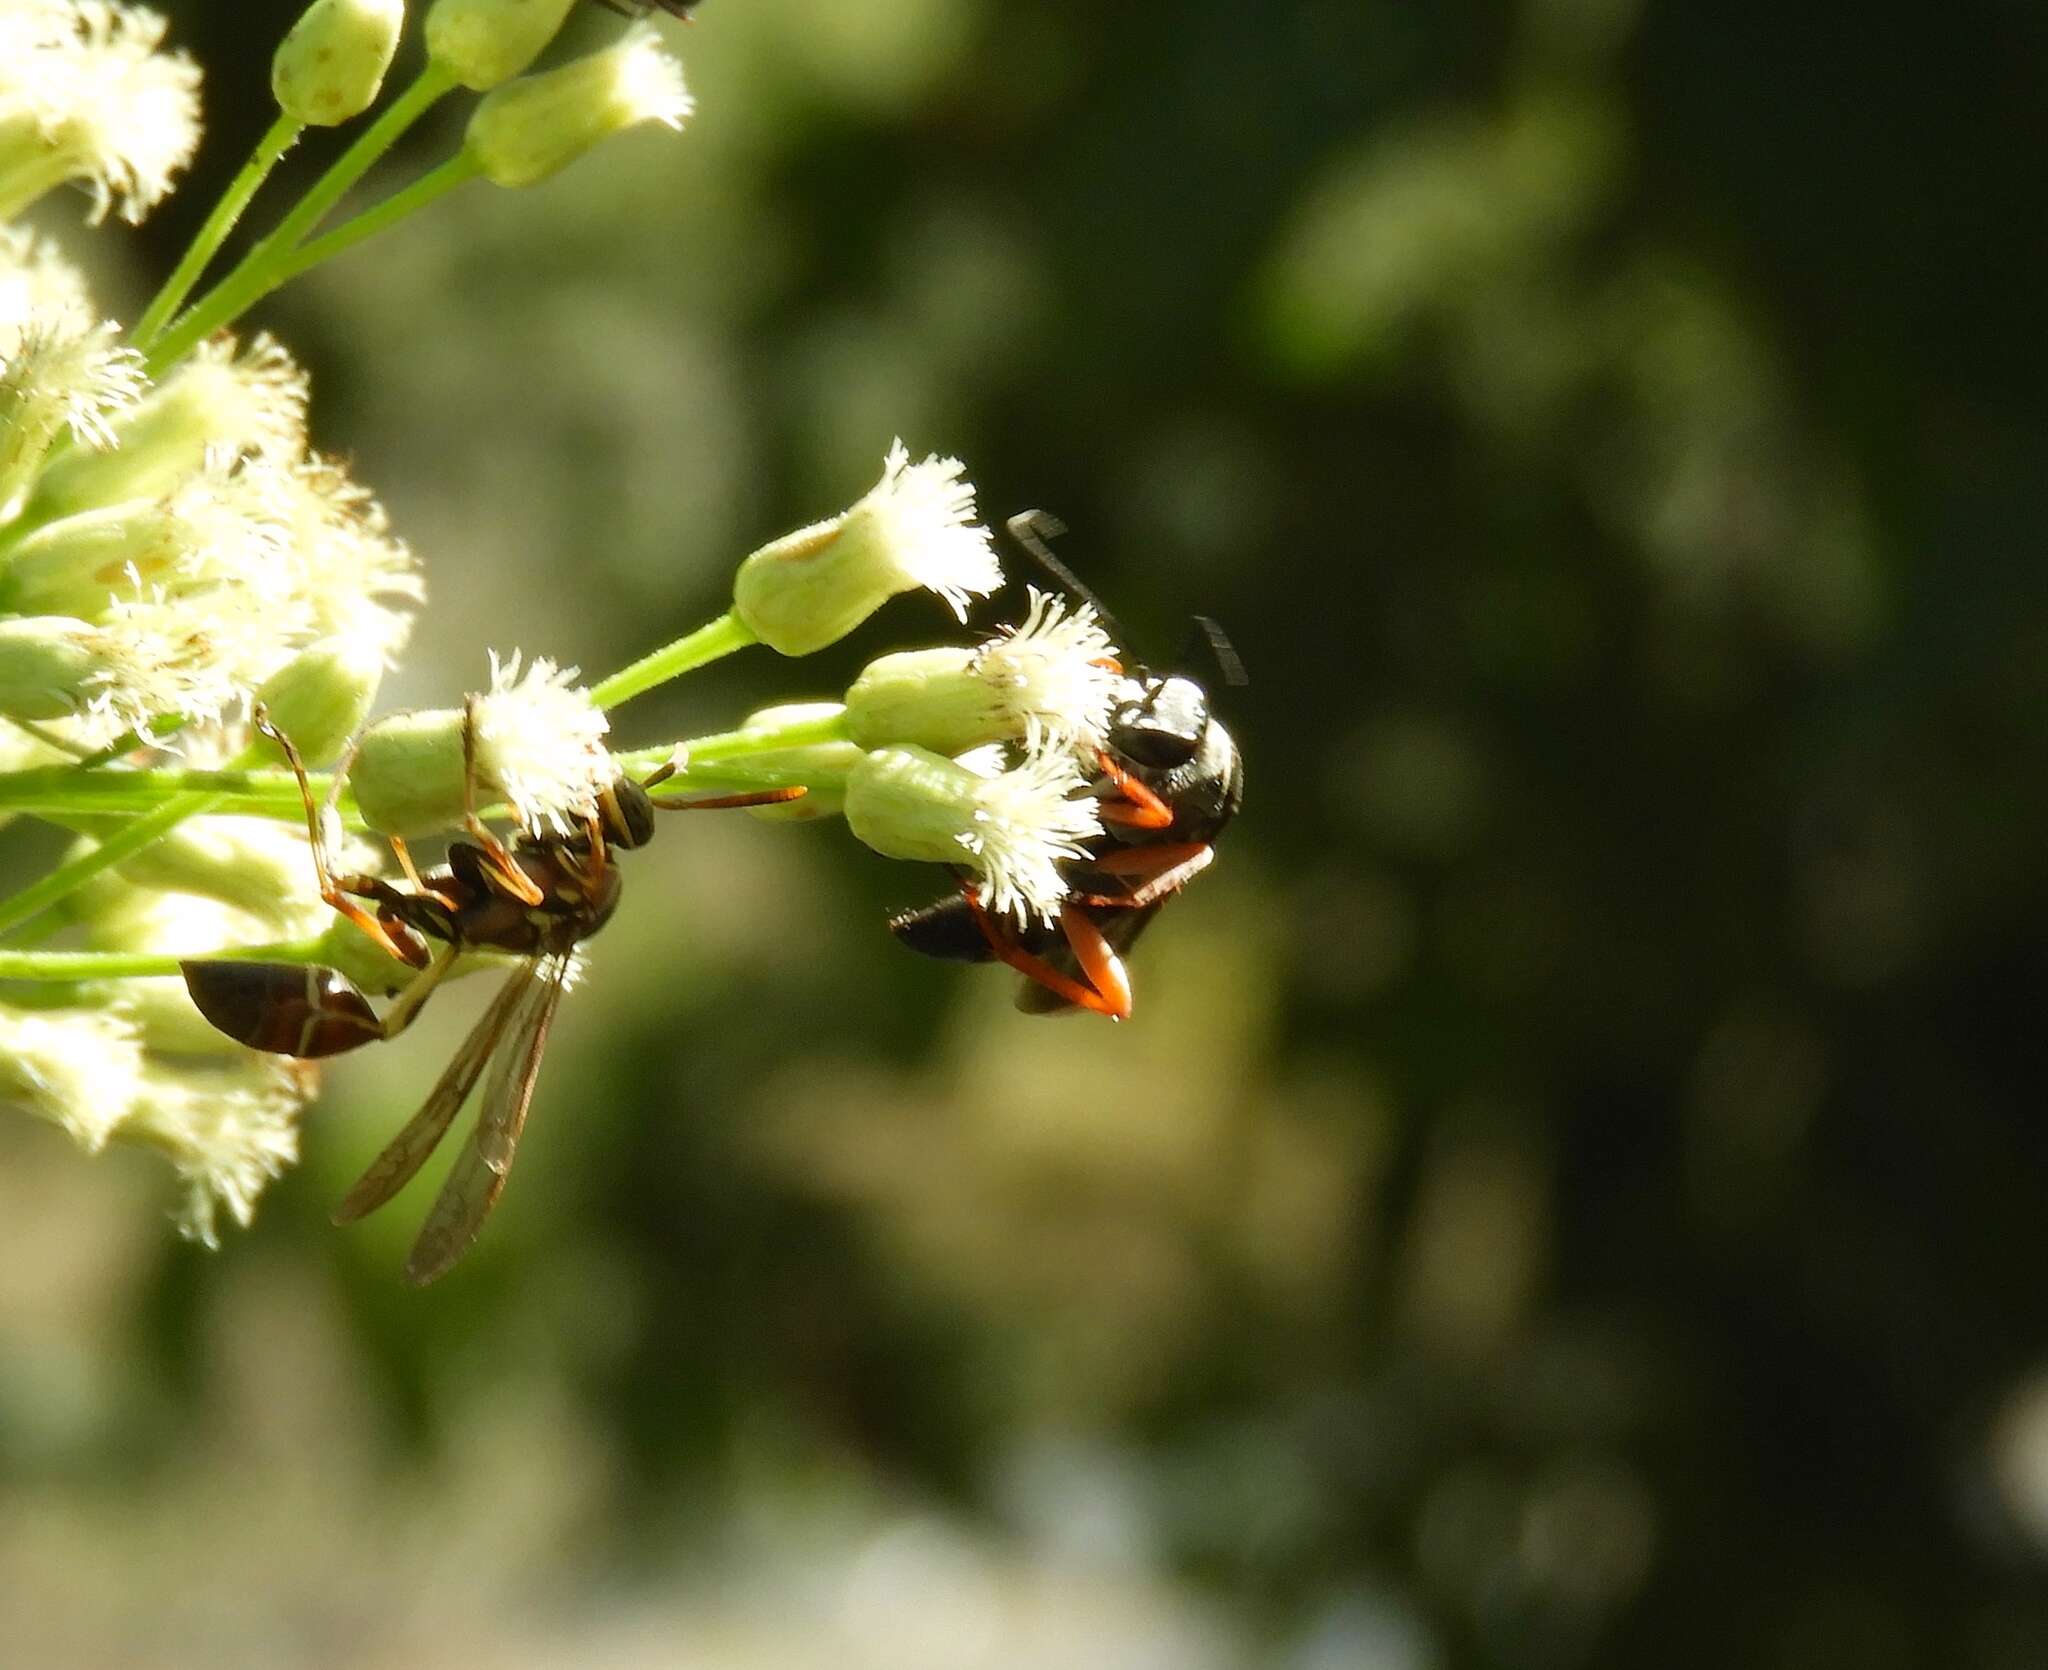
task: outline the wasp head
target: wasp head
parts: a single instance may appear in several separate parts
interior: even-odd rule
[[[1199,750],[1210,722],[1207,692],[1199,683],[1183,676],[1145,677],[1114,710],[1106,733],[1109,746],[1138,765],[1165,771],[1188,764]]]

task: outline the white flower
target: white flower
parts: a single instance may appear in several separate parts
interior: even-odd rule
[[[244,352],[226,335],[204,342],[167,378],[111,423],[111,445],[100,451],[73,450],[54,459],[40,476],[30,508],[31,520],[41,522],[99,505],[163,496],[203,470],[223,472],[246,457],[288,464],[303,452],[308,391],[305,374],[274,339],[260,334]]]
[[[52,444],[67,428],[77,442],[102,449],[114,443],[113,420],[135,404],[146,386],[138,354],[120,344],[118,328],[111,323],[81,323],[77,315],[66,309],[34,312],[13,328],[10,350],[0,355],[0,524],[13,519],[23,507]]]
[[[595,810],[598,794],[618,777],[618,767],[603,744],[609,723],[576,680],[577,668],[560,668],[550,659],[536,656],[522,675],[518,650],[502,663],[493,650],[491,687],[476,703],[476,762],[480,775],[499,790],[524,826],[570,833]]]
[[[546,179],[610,136],[646,121],[678,129],[694,108],[677,61],[665,50],[652,26],[638,24],[628,30],[614,46],[543,74],[527,77],[494,89],[479,103],[467,130],[465,148],[486,178],[502,187],[525,187]]]
[[[100,0],[14,0],[0,11],[0,219],[10,218],[58,183],[85,180],[93,194],[95,222],[117,203],[123,218],[136,223],[164,194],[197,145],[199,70],[186,54],[158,52],[167,25],[155,12]]]
[[[126,1117],[142,1089],[143,1059],[139,1032],[131,1020],[90,1009],[36,1013],[0,1006],[0,1095],[63,1128],[86,1152],[98,1152]]]
[[[756,638],[785,655],[807,654],[845,636],[892,596],[923,588],[939,594],[963,621],[969,596],[986,596],[1002,583],[988,529],[974,524],[975,494],[958,459],[930,457],[914,466],[900,440],[892,446],[879,483],[844,514],[783,537],[747,557],[735,578],[735,612]]]
[[[19,348],[22,333],[34,319],[43,321],[46,328],[64,327],[74,331],[89,328],[96,318],[84,276],[48,241],[23,228],[0,226],[0,361],[11,360]]]
[[[865,748],[906,743],[954,756],[986,742],[1021,741],[1030,753],[1095,744],[1107,721],[1118,683],[1110,643],[1087,605],[1069,617],[1064,599],[1033,590],[1026,620],[975,649],[952,647],[895,653],[871,663],[846,693],[848,734]]]
[[[887,747],[869,754],[849,775],[844,812],[849,827],[859,840],[889,857],[967,865],[982,876],[981,901],[989,911],[1021,920],[1033,914],[1052,921],[1067,890],[1061,863],[1087,856],[1083,843],[1102,833],[1099,812],[1073,756],[1065,752],[1034,755],[1015,768],[992,776],[919,747]]]
[[[218,1247],[218,1214],[223,1207],[236,1224],[247,1227],[264,1188],[298,1158],[298,1116],[306,1097],[306,1080],[294,1062],[245,1052],[215,1064],[180,1064],[176,1071],[156,1066],[149,1070],[120,1137],[160,1149],[171,1161],[185,1184],[185,1195],[174,1215],[181,1233],[211,1248]]]

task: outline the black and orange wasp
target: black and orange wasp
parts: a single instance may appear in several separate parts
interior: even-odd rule
[[[1211,710],[1207,689],[1191,676],[1117,665],[1120,686],[1093,761],[1104,832],[1087,844],[1088,856],[1065,864],[1066,891],[1054,922],[1032,917],[1020,926],[985,911],[970,875],[956,870],[959,892],[890,919],[889,930],[912,950],[941,959],[1006,963],[1026,976],[1016,999],[1020,1010],[1044,1014],[1089,1010],[1119,1020],[1130,1018],[1134,1001],[1123,957],[1164,903],[1213,862],[1215,841],[1243,803],[1243,765],[1236,743]],[[1026,511],[1008,519],[1010,536],[1076,601],[1088,604],[1120,645],[1129,641],[1111,613],[1051,550],[1047,540],[1066,530],[1044,511]],[[1197,618],[1198,636],[1215,656],[1227,684],[1245,682],[1235,652],[1214,622]]]

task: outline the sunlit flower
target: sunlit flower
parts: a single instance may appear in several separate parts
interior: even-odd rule
[[[1084,843],[1102,832],[1098,809],[1071,753],[1029,756],[1020,766],[991,777],[919,747],[887,747],[871,753],[849,774],[845,812],[848,827],[863,842],[885,856],[969,866],[982,876],[981,901],[991,912],[1022,920],[1031,914],[1052,920],[1067,890],[1060,863],[1085,856]]]
[[[145,386],[140,357],[119,342],[118,327],[110,323],[82,323],[73,311],[34,312],[13,328],[11,350],[0,356],[0,524],[15,518],[26,501],[37,473],[57,438],[68,430],[75,441],[102,449],[114,445],[114,419],[138,401]]]
[[[14,0],[0,12],[0,219],[8,219],[65,180],[83,180],[92,192],[95,222],[117,205],[122,218],[136,223],[162,197],[197,145],[199,68],[182,52],[160,52],[166,21],[153,11],[99,0]]]
[[[218,1247],[219,1215],[223,1209],[235,1223],[247,1227],[263,1189],[298,1158],[298,1116],[306,1097],[305,1080],[291,1061],[245,1053],[208,1064],[180,1063],[176,1070],[150,1065],[120,1137],[156,1148],[169,1158],[184,1183],[184,1195],[174,1215],[181,1233],[209,1247]]]
[[[975,495],[959,460],[931,457],[913,465],[900,439],[891,449],[878,485],[845,513],[786,536],[753,553],[739,568],[734,595],[736,614],[757,638],[785,655],[807,654],[845,636],[892,596],[922,588],[938,593],[964,621],[968,597],[989,595],[1002,581],[988,530],[974,523]]]
[[[952,756],[989,741],[1019,740],[1031,753],[1095,741],[1106,722],[1118,682],[1109,641],[1087,605],[1067,615],[1065,599],[1031,589],[1027,619],[976,648],[946,647],[892,654],[869,664],[847,693],[848,733],[865,747],[907,742]]]
[[[466,149],[486,178],[503,187],[525,187],[546,179],[612,135],[648,121],[679,129],[693,108],[680,68],[649,25],[630,28],[614,46],[543,74],[513,81],[490,92],[478,105],[467,130]]]
[[[143,1061],[140,1038],[135,1023],[114,1014],[84,1010],[37,1013],[0,1005],[0,1096],[57,1125],[88,1152],[97,1152],[120,1125],[142,1090]]]

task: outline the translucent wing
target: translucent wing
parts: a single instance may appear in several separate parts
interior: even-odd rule
[[[425,1285],[447,1271],[470,1245],[503,1190],[531,1102],[547,1038],[564,989],[568,956],[547,957],[532,965],[535,974],[520,995],[515,1014],[502,1032],[506,1043],[487,1087],[475,1130],[457,1158],[408,1257],[405,1274],[414,1285]]]
[[[537,965],[528,961],[512,973],[456,1053],[421,1108],[373,1162],[332,1214],[336,1224],[351,1223],[381,1206],[412,1179],[441,1140],[489,1060],[512,1015],[535,985]]]

